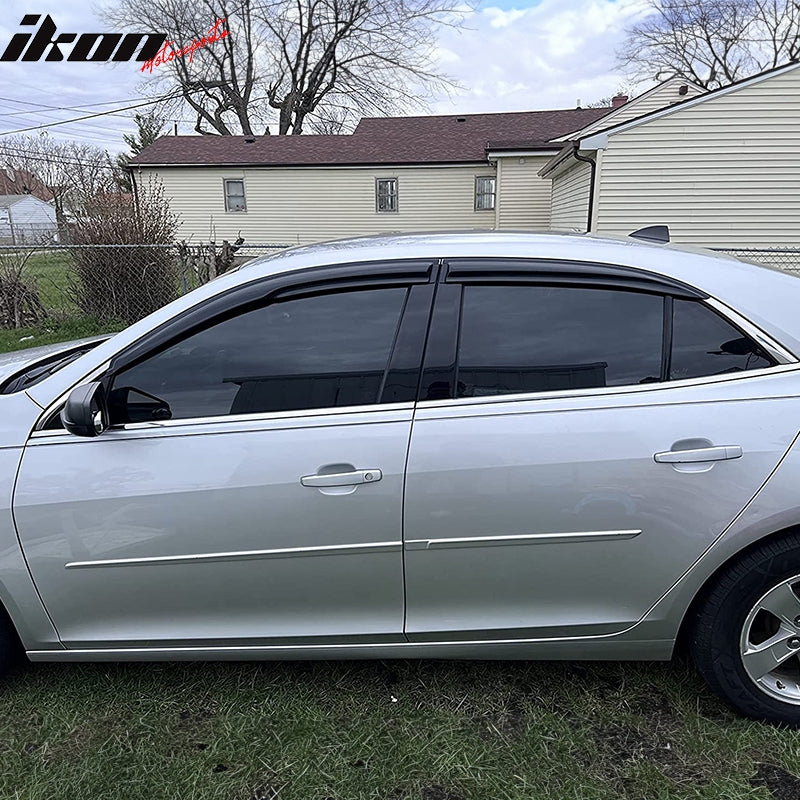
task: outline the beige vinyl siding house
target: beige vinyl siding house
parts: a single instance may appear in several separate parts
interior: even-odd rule
[[[597,161],[591,229],[599,233],[624,234],[650,224],[668,224],[673,242],[724,248],[770,247],[800,244],[800,64],[792,64],[592,134],[578,137],[580,153]],[[582,183],[583,204],[588,209],[589,185],[584,175],[587,166],[562,153],[541,173],[553,180],[553,227],[574,228],[575,219],[556,212],[556,207],[566,206],[567,186]],[[586,215],[578,229],[587,230]]]
[[[546,229],[550,227],[551,204],[551,187],[548,181],[543,180],[538,173],[550,159],[549,155],[520,155],[496,158],[499,190],[497,209],[496,227],[500,229]]]
[[[553,138],[585,127],[611,112],[611,108],[575,109],[547,111],[392,118],[368,118],[361,121],[353,134],[244,137],[191,136],[161,137],[131,161],[134,183],[140,193],[151,183],[161,184],[172,208],[179,218],[179,237],[190,241],[231,240],[240,236],[250,243],[299,244],[357,235],[446,229],[457,230],[507,228],[544,229],[550,226],[551,183],[538,173],[562,145]],[[391,183],[392,207],[388,210],[379,208],[379,181]]]
[[[208,167],[202,170],[163,167],[147,170],[146,179],[161,182],[173,208],[180,209],[178,237],[198,241],[235,239],[240,235],[252,243],[301,244],[356,235],[441,229],[492,229],[495,225],[495,210],[475,211],[475,183],[477,176],[495,176],[495,170],[487,164],[468,166],[358,168],[332,167],[306,168],[264,167],[230,168]],[[376,207],[376,181],[379,177],[397,179],[398,207],[397,212],[377,212]],[[247,211],[225,211],[224,180],[244,180]]]
[[[682,78],[673,77],[659,84],[615,109],[612,113],[581,130],[580,135],[585,136],[613,125],[618,125],[641,116],[705,93],[705,89]]]
[[[553,230],[568,231],[585,231],[587,226],[589,205],[589,190],[591,179],[591,168],[587,163],[578,161],[572,166],[563,169],[554,176],[552,181],[551,216],[551,226]]]

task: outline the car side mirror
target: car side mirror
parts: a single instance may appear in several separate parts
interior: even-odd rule
[[[100,381],[84,384],[73,389],[70,393],[60,415],[65,429],[74,435],[88,437],[94,437],[100,435],[108,426],[108,419],[105,404],[105,391]]]

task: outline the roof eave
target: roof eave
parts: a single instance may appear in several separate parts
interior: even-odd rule
[[[181,162],[129,162],[129,166],[149,168],[163,167],[226,168],[319,168],[352,167],[381,169],[392,167],[468,166],[478,166],[485,165],[486,160],[477,158],[468,160],[409,161],[379,162],[375,161],[353,162],[317,162],[313,163],[301,162],[217,162],[203,163]]]
[[[556,155],[546,164],[542,168],[538,173],[539,177],[546,178],[552,174],[558,167],[566,162],[572,155],[575,149],[576,141],[567,141],[562,147]]]
[[[486,154],[488,159],[492,160],[503,157],[519,157],[550,156],[560,148],[560,143],[553,147],[542,147],[540,146],[528,148],[519,147],[511,148],[495,147],[487,148]]]
[[[595,150],[605,149],[608,141],[608,135],[616,134],[645,123],[730,93],[800,67],[800,61],[794,61],[735,82],[674,104],[658,109],[598,131],[580,141],[580,149]]]

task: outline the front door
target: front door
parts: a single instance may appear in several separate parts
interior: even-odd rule
[[[397,640],[402,638],[403,592],[401,540],[403,475],[411,424],[412,402],[393,402],[388,368],[410,292],[427,287],[392,286],[299,297],[247,310],[193,333],[115,375],[109,392],[113,426],[96,439],[82,439],[61,431],[35,433],[24,453],[15,496],[15,514],[24,552],[41,596],[67,647],[195,646]],[[149,412],[156,421],[131,423]]]
[[[435,347],[443,319],[460,307],[457,356],[426,372],[427,392],[416,411],[407,475],[405,562],[408,601],[406,630],[410,641],[574,636],[617,632],[635,623],[723,531],[767,479],[798,433],[794,374],[776,369],[776,359],[701,301],[617,286],[484,285],[442,286],[431,335]]]

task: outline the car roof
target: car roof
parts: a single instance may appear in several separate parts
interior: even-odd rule
[[[565,232],[495,231],[464,231],[439,233],[397,233],[349,238],[292,247],[275,254],[256,258],[242,267],[248,271],[256,269],[262,274],[276,274],[305,267],[398,259],[442,259],[463,257],[559,259],[638,267],[681,280],[686,275],[686,263],[692,263],[697,274],[697,257],[708,258],[702,273],[723,271],[732,264],[744,263],[732,256],[701,248],[648,242],[625,236],[610,236]],[[766,271],[775,271],[768,267],[762,267]]]

